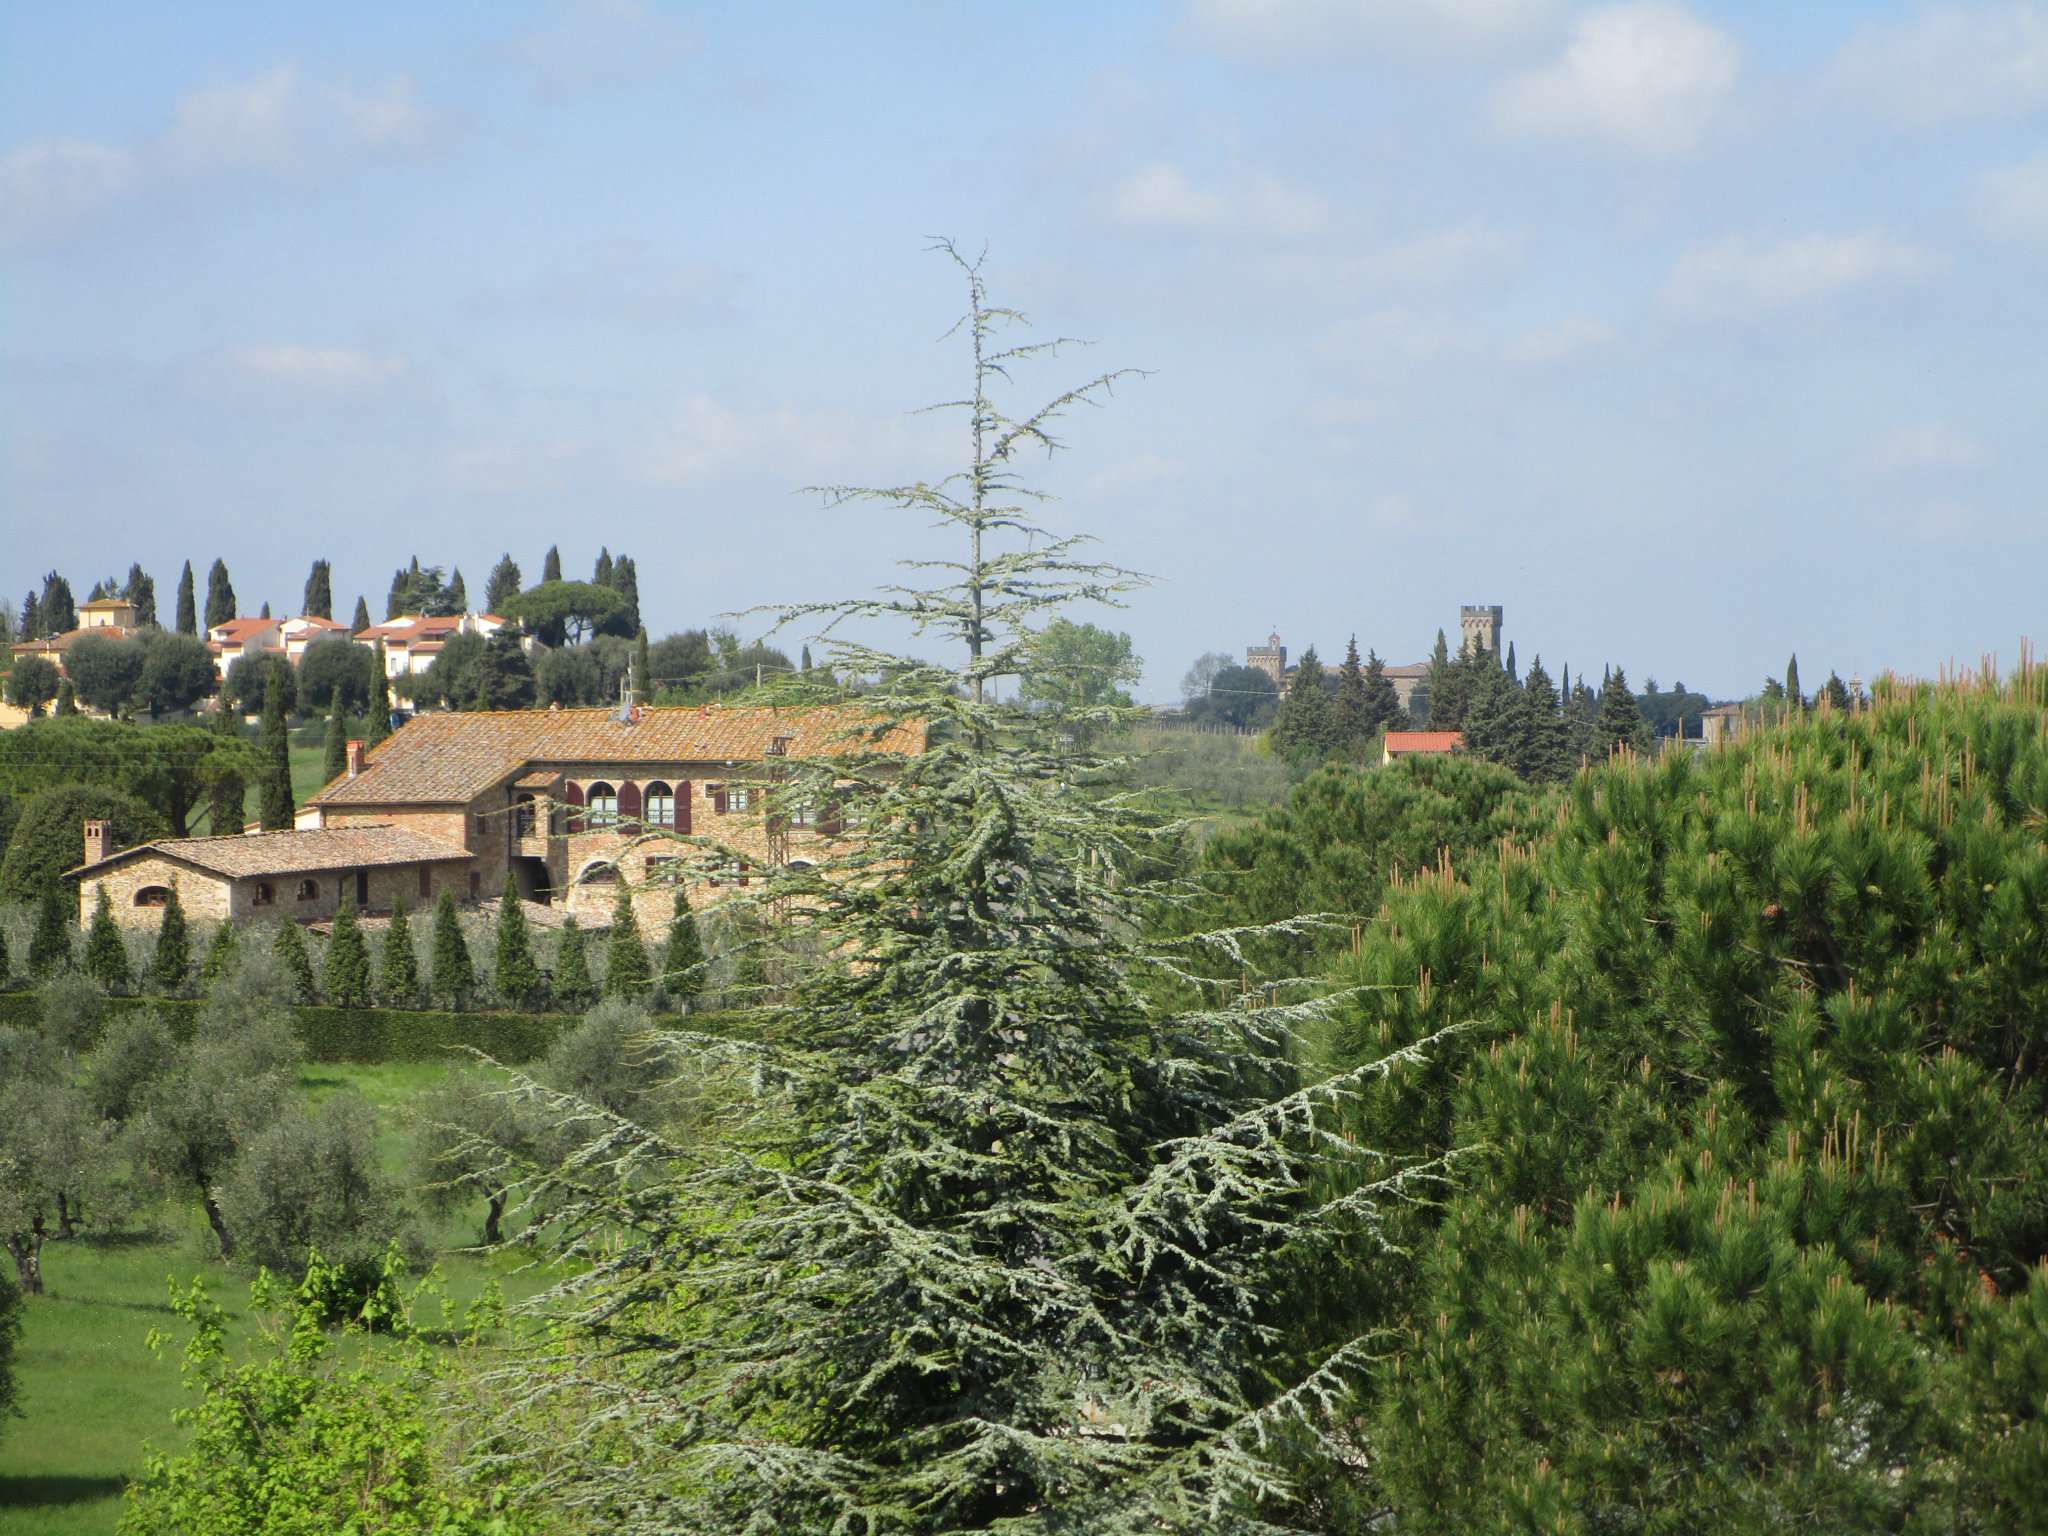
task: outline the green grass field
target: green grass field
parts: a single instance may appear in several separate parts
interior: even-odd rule
[[[116,1528],[126,1479],[141,1470],[146,1446],[174,1449],[183,1438],[169,1415],[187,1401],[176,1366],[185,1332],[168,1305],[169,1285],[201,1277],[240,1335],[247,1333],[248,1274],[220,1265],[196,1204],[168,1205],[131,1230],[47,1245],[44,1251],[45,1295],[27,1302],[17,1368],[24,1417],[0,1428],[0,1536],[102,1536]],[[447,1067],[430,1064],[309,1065],[301,1078],[309,1100],[352,1090],[376,1107],[385,1125],[379,1143],[395,1165],[405,1154],[404,1106],[443,1077]],[[510,1299],[532,1294],[542,1283],[515,1258],[454,1252],[475,1239],[478,1213],[459,1212],[429,1229],[452,1305],[458,1311],[495,1278]],[[160,1358],[153,1357],[145,1341],[153,1328],[172,1335]]]

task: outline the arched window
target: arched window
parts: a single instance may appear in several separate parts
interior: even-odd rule
[[[662,781],[652,781],[645,789],[643,819],[648,827],[672,828],[676,826],[676,802],[672,786]]]
[[[275,900],[275,892],[274,887],[269,881],[261,881],[256,884],[252,905],[263,906],[274,904]]]
[[[593,826],[606,826],[616,824],[618,817],[618,798],[615,788],[609,783],[600,781],[587,788],[586,801],[588,809],[588,823]]]
[[[167,904],[169,893],[167,886],[144,886],[135,892],[132,904],[139,908],[161,908]]]
[[[299,881],[297,886],[296,899],[301,902],[317,900],[319,895],[317,881],[308,877]]]
[[[576,883],[582,885],[616,884],[619,879],[619,872],[616,864],[609,859],[594,860],[583,868],[576,878]]]
[[[535,830],[536,814],[534,797],[529,793],[520,793],[517,798],[515,806],[515,836],[522,838],[532,836]]]

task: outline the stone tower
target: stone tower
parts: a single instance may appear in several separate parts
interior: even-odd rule
[[[1468,652],[1476,646],[1497,657],[1501,651],[1501,637],[1504,610],[1501,604],[1489,605],[1466,605],[1461,608],[1462,645]]]
[[[1287,651],[1277,633],[1272,633],[1265,645],[1248,647],[1246,653],[1246,667],[1264,672],[1274,681],[1276,687],[1284,687],[1287,659]]]

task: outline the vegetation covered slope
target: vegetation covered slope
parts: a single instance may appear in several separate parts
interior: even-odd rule
[[[1359,1140],[1394,1151],[1467,1150],[1443,1206],[1405,1215],[1408,1258],[1332,1267],[1316,1278],[1315,1328],[1385,1324],[1393,1337],[1359,1408],[1375,1458],[1349,1478],[1357,1526],[1391,1510],[1402,1531],[2018,1530],[2037,1518],[2048,1469],[2048,1139],[2040,1064],[2048,1023],[2048,672],[2035,668],[2008,682],[1882,692],[1866,713],[1808,715],[1713,754],[1618,760],[1580,776],[1552,835],[1401,884],[1339,979],[1399,989],[1367,994],[1313,1044],[1327,1070],[1463,1021],[1461,1045],[1401,1071],[1359,1104]]]

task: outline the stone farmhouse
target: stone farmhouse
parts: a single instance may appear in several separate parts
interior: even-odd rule
[[[416,908],[448,889],[465,903],[499,895],[509,871],[525,899],[561,906],[596,927],[609,919],[621,880],[634,887],[635,914],[644,925],[665,925],[673,914],[673,887],[690,874],[692,905],[712,904],[743,887],[761,868],[818,859],[842,832],[830,805],[794,808],[771,822],[767,798],[787,761],[869,754],[913,755],[925,749],[923,728],[901,725],[870,742],[863,713],[851,707],[796,710],[710,706],[441,713],[418,715],[368,752],[350,742],[345,772],[307,800],[292,831],[219,838],[165,840],[114,853],[88,838],[86,863],[64,877],[78,883],[81,914],[90,914],[102,883],[123,922],[151,923],[172,877],[188,910],[239,920],[279,914],[313,921],[333,916],[346,892],[360,912],[386,911],[399,894]],[[714,839],[724,853],[643,834],[670,832]]]

